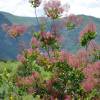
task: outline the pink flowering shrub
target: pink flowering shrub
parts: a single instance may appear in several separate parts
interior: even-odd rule
[[[23,25],[14,25],[16,24],[13,25],[3,24],[2,27],[4,31],[8,33],[9,36],[15,38],[21,35],[23,35],[23,33],[25,33],[27,29],[27,26]]]
[[[7,79],[13,79],[11,80],[10,81],[10,85],[8,84],[10,88],[9,93],[9,95],[7,94],[10,98],[14,98],[16,100],[14,97],[15,95],[15,98],[17,94],[18,99],[23,97],[27,95],[32,97],[32,100],[93,100],[91,99],[95,100],[100,97],[99,96],[98,91],[100,75],[100,60],[97,56],[99,55],[97,54],[93,54],[94,51],[95,53],[98,49],[99,51],[99,46],[97,46],[95,42],[91,40],[95,38],[96,31],[96,27],[94,23],[89,23],[83,30],[80,34],[80,42],[81,46],[85,46],[88,48],[83,48],[78,50],[76,54],[71,53],[61,49],[60,43],[63,39],[61,35],[57,34],[59,30],[48,30],[50,31],[43,30],[39,30],[39,32],[34,32],[34,33],[30,42],[31,47],[27,49],[23,50],[22,54],[18,55],[17,59],[20,63],[17,67],[16,73],[9,78]],[[64,9],[59,0],[50,0],[44,4],[44,8],[46,15],[55,21],[55,20],[59,18],[64,11]],[[73,27],[72,29],[77,26],[82,22],[82,18],[75,16],[77,15],[70,15],[66,21],[67,25],[67,29],[69,27]],[[23,27],[21,27],[22,31],[18,26],[13,26],[7,27],[7,24],[3,25],[6,26],[6,30],[11,33],[15,31],[16,35],[11,35],[15,37],[18,35],[21,35],[23,32]],[[31,0],[30,2],[35,8],[40,6],[41,1],[39,0]],[[39,20],[37,19],[38,24],[39,24]]]
[[[36,7],[40,7],[38,6],[40,5],[42,0],[29,0],[29,2],[30,2],[32,6],[36,8]]]
[[[98,61],[93,64],[89,64],[85,69],[84,67],[83,72],[84,74],[86,79],[82,82],[82,85],[85,90],[86,91],[90,91],[94,88],[95,88],[96,85],[99,81],[97,77],[95,76],[98,76],[100,71],[100,61]]]
[[[46,2],[44,6],[44,10],[47,16],[51,18],[52,19],[56,19],[60,17],[65,10],[63,6],[60,1],[61,0],[51,0],[47,2]],[[67,7],[65,8],[69,9],[69,7],[70,6],[66,5]]]
[[[96,34],[96,25],[94,23],[90,23],[87,25],[86,26],[80,33],[80,42],[82,46],[88,45],[86,44],[91,40],[95,38]]]
[[[66,23],[66,25],[69,30],[73,29],[78,26],[82,23],[82,17],[74,15],[75,14],[72,14],[68,16],[66,20],[67,20]]]

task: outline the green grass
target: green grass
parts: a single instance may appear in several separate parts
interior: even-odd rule
[[[12,71],[16,69],[19,63],[20,62],[15,61],[11,61],[3,62],[5,61],[0,61],[0,73],[2,73],[3,72],[5,68],[9,70],[13,70]]]

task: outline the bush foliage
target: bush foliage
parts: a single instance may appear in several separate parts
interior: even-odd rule
[[[68,3],[65,10],[65,6],[62,6],[61,2],[57,0],[53,0],[49,1],[44,4],[44,10],[47,17],[50,17],[53,23],[52,22],[50,29],[52,30],[46,31],[45,29],[46,23],[40,24],[36,12],[37,7],[41,4],[42,0],[30,0],[32,7],[34,7],[37,20],[37,24],[38,23],[40,27],[40,31],[32,33],[33,34],[32,38],[30,42],[30,48],[26,49],[23,50],[22,53],[17,56],[18,62],[9,62],[5,63],[1,62],[0,65],[0,98],[4,100],[99,100],[99,94],[100,96],[99,90],[100,68],[100,46],[96,44],[94,40],[93,40],[96,36],[96,27],[94,23],[89,23],[80,33],[79,41],[82,48],[79,49],[76,54],[73,54],[64,50],[62,50],[61,46],[61,42],[64,38],[60,35],[58,33],[57,27],[55,23],[55,20],[61,17],[65,11],[67,12],[69,8],[69,7]],[[75,15],[71,15],[66,17],[64,21],[63,27],[67,28],[67,30],[74,30],[74,28],[78,27],[82,22],[82,18],[79,17]],[[11,27],[6,26],[8,27],[6,31],[8,32],[11,37],[15,38],[21,36],[24,31],[22,26],[16,26],[19,28],[17,28],[10,26]],[[8,30],[13,30],[11,31]]]

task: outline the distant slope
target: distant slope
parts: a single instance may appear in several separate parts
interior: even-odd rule
[[[17,39],[13,39],[8,36],[7,33],[4,32],[1,26],[1,25],[6,23],[10,25],[13,23],[8,19],[7,18],[4,14],[0,13],[0,60],[3,60],[8,59],[6,60],[11,59],[16,59],[16,57],[20,50],[19,49],[19,45],[20,41],[24,41],[25,39],[26,42],[30,42],[29,41],[31,37],[31,35],[30,37],[27,33],[23,34],[25,35]]]
[[[33,25],[33,22],[35,25],[36,21],[35,18],[29,17],[21,17],[17,16],[4,12],[0,12],[0,14],[4,15],[11,23],[21,24],[32,25]]]
[[[11,52],[16,51],[16,48],[15,50],[16,46],[15,48],[12,48],[12,42],[14,41],[10,42],[10,41],[7,37],[6,33],[2,30],[1,25],[4,23],[12,24],[11,23],[4,15],[0,14],[0,58],[7,59],[11,58],[15,58],[16,53],[14,54]],[[10,56],[11,53],[13,54],[11,55]],[[11,48],[13,49],[8,49]]]
[[[8,13],[2,12],[0,12],[0,59],[16,59],[17,54],[20,52],[19,47],[19,45],[20,41],[24,41],[27,45],[28,44],[30,40],[32,35],[30,34],[32,30],[33,27],[34,29],[34,30],[38,31],[39,29],[39,28],[36,22],[36,18],[28,17],[21,17],[12,15]],[[84,26],[91,20],[96,24],[97,28],[97,34],[98,32],[96,39],[96,40],[98,43],[99,45],[100,43],[100,19],[94,17],[82,15],[79,15],[83,17],[83,22],[81,26],[71,31],[66,31],[66,29],[61,32],[61,35],[62,33],[65,39],[62,45],[62,47],[69,51],[74,52],[80,47],[78,42],[79,34],[79,33]],[[12,39],[9,37],[8,37],[6,33],[2,30],[1,25],[5,23],[10,24],[24,24],[28,26],[29,26],[29,30],[22,36],[16,39]],[[25,46],[28,47],[28,45]]]

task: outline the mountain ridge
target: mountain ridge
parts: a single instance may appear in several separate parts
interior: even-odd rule
[[[11,59],[16,59],[16,57],[20,52],[18,48],[19,48],[19,42],[22,41],[26,41],[24,42],[29,43],[30,40],[32,35],[30,34],[32,30],[33,25],[37,31],[39,30],[38,26],[36,22],[36,18],[34,17],[23,17],[15,16],[11,14],[3,12],[0,12],[0,44],[1,42],[0,49],[0,59],[5,59],[3,60],[8,59],[6,60]],[[96,25],[97,26],[97,30],[98,36],[96,38],[97,43],[100,44],[100,19],[98,18],[97,18],[90,16],[80,15],[78,16],[82,16],[84,21],[83,22],[81,26],[71,31],[65,31],[64,33],[64,29],[62,33],[65,38],[65,40],[62,44],[63,47],[69,51],[74,52],[79,48],[80,48],[79,43],[78,44],[75,40],[78,38],[79,34],[79,33],[82,29],[88,22],[92,20]],[[28,30],[28,31],[24,33],[25,34],[17,39],[13,39],[7,36],[5,32],[2,29],[1,25],[5,23],[10,24],[10,25],[13,24],[23,24],[28,25],[30,30]],[[41,18],[40,16],[39,18]]]

